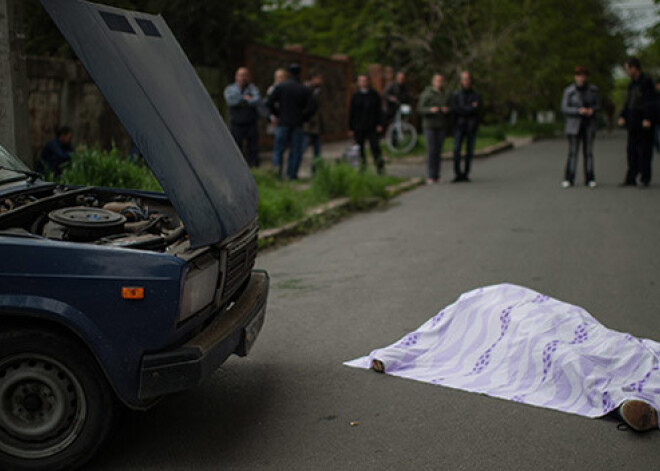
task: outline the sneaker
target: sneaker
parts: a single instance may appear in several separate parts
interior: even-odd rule
[[[635,430],[641,432],[656,429],[658,428],[658,413],[651,405],[646,402],[639,400],[627,400],[619,407],[619,413],[626,424]]]
[[[596,188],[597,186],[597,184],[595,180],[594,180],[587,182],[587,186],[590,188]]]
[[[436,181],[436,180],[429,178],[426,179],[426,183],[427,185],[431,185],[437,182]]]
[[[563,180],[561,184],[562,188],[568,188],[572,186],[571,182],[567,180]]]
[[[461,176],[456,176],[455,178],[451,180],[451,183],[455,183],[462,182],[463,180]]]

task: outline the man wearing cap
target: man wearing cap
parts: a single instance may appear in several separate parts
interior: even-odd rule
[[[561,105],[561,110],[565,117],[565,133],[568,138],[569,147],[564,179],[561,187],[568,188],[575,184],[576,171],[579,149],[581,144],[583,153],[585,184],[591,188],[596,188],[594,169],[593,144],[597,127],[596,112],[600,109],[598,90],[596,86],[588,83],[588,68],[580,66],[574,68],[574,83],[570,85],[564,90]]]
[[[301,67],[297,64],[291,64],[288,68],[289,78],[275,87],[272,93],[268,98],[267,105],[272,115],[277,117],[277,125],[274,138],[273,165],[278,169],[281,178],[283,171],[283,155],[286,148],[290,148],[287,166],[287,179],[294,180],[298,178],[298,171],[302,159],[305,135],[302,125],[309,120],[316,110],[316,104],[309,89],[300,83]]]

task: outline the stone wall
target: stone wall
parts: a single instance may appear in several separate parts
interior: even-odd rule
[[[30,127],[33,152],[36,158],[46,141],[53,138],[56,127],[67,125],[74,130],[74,145],[83,144],[105,148],[110,148],[113,142],[121,148],[127,150],[130,146],[130,141],[121,124],[103,97],[82,66],[77,61],[48,58],[29,57],[27,61],[29,89],[28,107],[30,119]]]

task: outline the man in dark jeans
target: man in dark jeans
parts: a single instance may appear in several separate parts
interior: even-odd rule
[[[61,166],[70,162],[73,151],[72,141],[73,135],[72,129],[66,126],[57,129],[55,138],[48,142],[43,149],[41,153],[41,161],[39,164],[39,170],[49,170],[56,176],[60,175],[62,171]]]
[[[460,77],[460,90],[453,95],[451,108],[455,116],[454,143],[454,167],[455,177],[451,182],[470,182],[469,176],[470,169],[479,122],[479,116],[481,105],[481,97],[473,88],[472,79],[469,72],[463,71]],[[465,169],[461,172],[461,151],[462,145],[464,139],[466,140]]]
[[[593,145],[597,126],[595,113],[600,109],[598,91],[597,87],[587,82],[588,70],[584,67],[579,66],[575,68],[574,82],[565,89],[562,97],[561,110],[565,117],[565,130],[569,143],[569,149],[564,180],[561,187],[568,188],[575,184],[575,179],[579,148],[581,142],[583,150],[585,182],[588,187],[595,188],[596,184],[594,172]]]
[[[371,151],[376,167],[378,174],[384,173],[384,163],[381,154],[379,139],[379,135],[382,131],[382,108],[380,95],[370,87],[367,75],[359,75],[357,79],[357,90],[352,97],[349,110],[349,134],[355,137],[355,141],[359,145],[362,169],[366,169],[365,140],[369,141]]]
[[[652,80],[643,73],[641,63],[637,57],[631,57],[626,61],[625,66],[626,73],[631,79],[628,89],[625,105],[619,119],[619,125],[626,126],[628,133],[627,153],[628,169],[625,179],[621,186],[637,186],[637,175],[641,176],[640,181],[643,187],[648,187],[651,180],[651,161],[653,149],[653,122],[655,118],[655,90]]]
[[[283,168],[283,155],[286,148],[290,148],[287,166],[287,177],[291,180],[296,180],[304,149],[305,134],[302,125],[309,120],[316,110],[316,106],[309,89],[300,83],[301,67],[297,64],[291,64],[288,69],[289,78],[275,87],[267,102],[271,114],[277,116],[277,126],[274,139],[273,164],[279,171],[279,175],[282,176]]]
[[[249,166],[254,167],[259,167],[258,148],[258,130],[257,126],[258,116],[258,108],[261,103],[260,93],[257,87],[253,84],[249,82],[250,76],[248,69],[243,66],[236,71],[235,78],[235,83],[231,84],[224,89],[224,96],[229,109],[230,127],[231,132],[238,146],[242,151],[243,143],[247,142],[247,149],[246,160]]]

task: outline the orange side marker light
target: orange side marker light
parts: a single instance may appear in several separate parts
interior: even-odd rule
[[[140,300],[144,299],[145,295],[145,291],[143,287],[122,287],[121,292],[123,299],[132,300]]]

